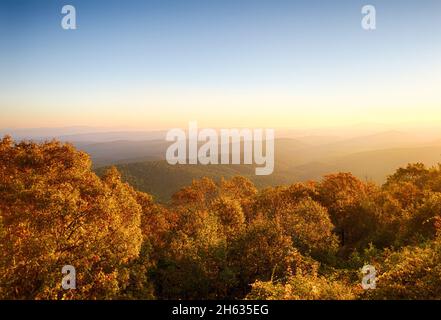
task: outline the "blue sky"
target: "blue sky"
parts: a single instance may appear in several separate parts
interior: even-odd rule
[[[0,5],[0,98],[1,127],[89,125],[148,127],[170,127],[191,120],[199,120],[209,125],[227,127],[231,125],[256,126],[264,124],[272,126],[346,124],[363,121],[396,122],[441,120],[439,91],[441,67],[441,0],[400,1],[316,0],[308,1],[264,0],[146,1],[47,1],[1,0]],[[377,31],[366,31],[361,28],[361,7],[366,4],[376,5],[377,13]],[[60,27],[61,9],[64,4],[74,5],[77,11],[77,30],[64,30]]]

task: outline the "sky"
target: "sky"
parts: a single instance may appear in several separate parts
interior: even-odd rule
[[[320,127],[372,123],[437,125],[441,120],[441,1],[437,0],[304,0],[184,0],[127,1],[75,0],[0,0],[0,128],[57,127],[77,125],[153,129],[163,129],[186,126],[189,121],[197,121],[200,126],[221,128],[246,127],[297,128],[304,127]],[[366,3],[376,7],[377,30],[367,31],[361,28],[362,8]],[[76,8],[77,30],[63,30],[61,8],[68,3]]]

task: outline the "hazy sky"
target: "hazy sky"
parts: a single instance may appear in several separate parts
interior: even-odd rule
[[[441,123],[441,0],[363,0],[310,0],[306,1],[256,0],[202,0],[110,1],[88,0],[42,1],[0,0],[0,127],[33,127],[83,125],[98,126],[119,126],[154,129],[183,126],[190,120],[197,120],[201,126],[224,127],[296,127],[345,125],[362,122],[385,123]],[[366,4],[376,5],[377,13],[377,31],[366,31],[361,28],[361,7]],[[77,11],[77,30],[63,30],[60,25],[62,17],[61,9],[64,4],[73,4]]]

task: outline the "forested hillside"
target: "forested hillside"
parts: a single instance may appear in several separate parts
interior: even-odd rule
[[[383,185],[363,181],[348,173],[329,174],[316,181],[259,189],[246,177],[236,176],[216,182],[209,178],[197,179],[174,194],[168,203],[157,203],[150,194],[141,192],[122,180],[119,171],[113,166],[98,176],[93,171],[89,156],[70,145],[54,141],[41,143],[17,142],[6,136],[0,142],[0,299],[304,299],[441,299],[441,167],[426,168],[422,163],[410,164],[391,173]],[[361,288],[361,267],[371,263],[377,270],[377,289],[366,291]],[[61,286],[61,268],[65,265],[76,266],[77,281],[75,290],[63,290]]]
[[[387,176],[395,169],[408,163],[419,162],[432,165],[437,163],[441,157],[441,146],[437,146],[406,148],[396,148],[359,152],[331,158],[327,157],[319,158],[313,161],[299,164],[301,162],[296,158],[301,158],[308,151],[302,150],[289,150],[279,143],[280,148],[276,150],[276,160],[273,174],[266,176],[256,176],[252,165],[170,165],[165,161],[149,161],[115,164],[124,181],[128,182],[139,190],[150,193],[159,201],[164,202],[169,201],[172,195],[184,186],[190,184],[194,178],[209,177],[219,182],[222,177],[230,178],[237,175],[243,176],[249,179],[259,188],[288,184],[310,180],[320,180],[322,176],[335,172],[350,172],[356,177],[364,181],[373,181],[378,184],[386,182]],[[100,175],[110,167],[101,167],[94,170]]]

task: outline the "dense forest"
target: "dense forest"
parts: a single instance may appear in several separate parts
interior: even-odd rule
[[[198,179],[174,194],[168,204],[156,202],[151,195],[136,190],[122,179],[117,169],[113,167],[98,176],[93,170],[89,156],[70,145],[55,141],[38,143],[16,142],[6,136],[0,142],[0,299],[441,299],[441,166],[428,168],[418,162],[393,172],[381,186],[369,181],[361,181],[349,173],[337,173],[324,176],[321,180],[262,189],[257,189],[249,179],[239,176],[216,182],[208,178]],[[377,271],[377,289],[363,291],[361,268],[366,264],[374,265]],[[63,265],[75,265],[77,277],[75,290],[64,290],[61,285]]]

